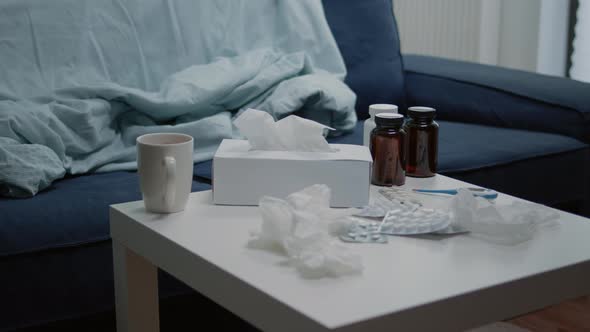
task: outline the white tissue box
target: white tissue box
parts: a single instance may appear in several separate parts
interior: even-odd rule
[[[292,193],[314,184],[325,184],[330,187],[332,193],[331,202],[331,207],[360,207],[368,204],[369,198],[370,176],[372,159],[368,148],[358,145],[334,144],[329,145],[337,152],[303,152],[251,150],[247,140],[238,140],[224,139],[218,149],[213,160],[213,200],[215,204],[232,205],[258,205],[259,199],[264,196],[283,198]]]

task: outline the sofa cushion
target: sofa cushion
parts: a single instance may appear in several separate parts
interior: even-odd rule
[[[495,127],[473,124],[444,121],[438,121],[440,126],[439,141],[439,162],[438,169],[439,173],[450,174],[484,169],[542,157],[558,156],[562,153],[569,152],[579,152],[581,157],[589,152],[590,146],[571,137],[555,134]],[[359,122],[351,134],[327,139],[330,143],[347,144],[362,144],[363,123]],[[212,161],[207,161],[195,165],[194,170],[195,175],[201,178],[210,180],[212,172]]]
[[[587,149],[587,145],[571,137],[555,134],[495,127],[473,124],[455,122],[439,121],[440,127],[440,136],[439,141],[440,149],[439,158],[441,162],[440,171],[447,173],[473,170],[507,164],[523,160],[558,154],[563,152]]]
[[[553,205],[565,202],[589,200],[590,178],[590,146],[571,137],[554,134],[455,122],[438,121],[440,126],[439,141],[438,172],[455,178],[543,204]],[[332,143],[362,144],[362,123],[359,123],[352,135],[330,139]]]
[[[437,108],[440,119],[530,130],[556,133],[573,137],[590,143],[590,84],[563,78],[481,64],[424,56],[404,55],[405,79],[408,103],[415,104],[430,105]]]
[[[443,121],[439,121],[441,126],[440,137],[440,172],[455,178],[540,203],[558,206],[564,203],[575,202],[590,202],[590,146],[573,138],[556,134]]]
[[[128,201],[141,200],[137,172],[111,172],[65,178],[56,182],[48,189],[31,198],[23,199],[16,199],[0,198],[0,208],[2,212],[0,232],[0,257],[61,247],[67,247],[106,240],[110,238],[108,221],[109,211],[109,205]],[[193,181],[192,191],[207,190],[210,185]]]
[[[439,141],[439,159],[438,172],[444,174],[457,173],[483,169],[541,157],[554,156],[566,152],[579,152],[583,155],[589,151],[590,146],[571,137],[555,134],[495,127],[473,124],[444,121],[438,121],[440,126]],[[363,130],[363,123],[359,122],[351,134],[327,139],[330,143],[345,144],[362,144]],[[193,173],[206,181],[212,179],[212,161],[195,164]]]
[[[404,107],[404,76],[399,37],[391,0],[323,0],[324,9],[328,22],[344,59],[348,73],[345,81],[357,95],[356,111],[360,119],[368,118],[368,105],[375,103],[393,103]]]

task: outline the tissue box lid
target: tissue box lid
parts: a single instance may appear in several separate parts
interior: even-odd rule
[[[247,140],[224,139],[213,157],[216,159],[220,158],[247,159],[271,159],[294,160],[348,160],[372,162],[372,158],[368,148],[360,145],[338,144],[331,144],[329,145],[337,151],[333,152],[310,152],[288,151],[278,151],[252,150]]]

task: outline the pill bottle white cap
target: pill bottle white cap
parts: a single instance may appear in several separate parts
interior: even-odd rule
[[[404,116],[400,114],[394,113],[385,113],[384,112],[376,114],[376,117],[388,119],[394,119],[403,118]]]
[[[437,110],[431,107],[421,106],[411,106],[413,107],[409,107],[408,110],[418,112],[425,112],[423,113],[430,112],[434,112]]]
[[[379,113],[398,113],[398,108],[396,105],[390,104],[373,104],[369,106],[369,113],[370,117],[374,119],[375,115]]]

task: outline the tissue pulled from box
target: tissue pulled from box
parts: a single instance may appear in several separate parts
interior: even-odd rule
[[[291,115],[275,122],[274,118],[268,113],[253,109],[247,109],[234,121],[234,125],[238,128],[240,134],[248,140],[253,150],[291,151],[310,152],[331,152],[333,151],[324,136],[324,131],[333,129],[319,123],[293,115]]]
[[[339,242],[336,237],[347,229],[352,222],[348,217],[357,211],[357,209],[330,209],[330,189],[325,185],[313,185],[282,199],[265,196],[259,201],[259,209],[262,219],[262,224],[260,230],[252,233],[253,237],[247,245],[251,248],[262,249],[280,253],[288,257],[289,261],[303,277],[310,278],[333,277],[361,273],[363,269],[361,257]]]
[[[559,218],[559,214],[545,206],[538,204],[515,201],[508,205],[498,205],[482,198],[476,198],[468,189],[459,189],[458,194],[451,200],[450,211],[452,218],[452,224],[468,231],[474,236],[493,243],[509,245],[514,245],[531,239],[539,226],[556,225]]]

